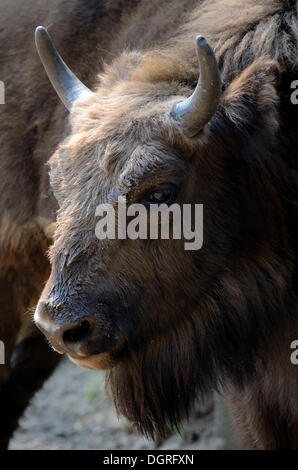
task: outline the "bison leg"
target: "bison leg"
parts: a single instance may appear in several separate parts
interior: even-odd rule
[[[58,354],[51,350],[41,333],[32,322],[31,312],[39,298],[42,287],[49,274],[49,264],[44,254],[47,248],[46,242],[41,243],[36,234],[30,238],[30,243],[23,252],[13,257],[5,256],[6,265],[1,265],[0,289],[0,340],[4,343],[5,353],[5,365],[0,364],[0,449],[8,448],[8,442],[17,426],[20,418],[34,394],[38,390],[54,369],[60,358]],[[37,242],[33,243],[36,238]]]
[[[1,419],[0,436],[0,449],[6,449],[20,418],[34,394],[42,385],[52,372],[58,363],[61,356],[50,349],[44,338],[37,331],[30,337],[24,338],[21,342],[16,345],[11,359],[10,372],[0,386],[0,415]]]

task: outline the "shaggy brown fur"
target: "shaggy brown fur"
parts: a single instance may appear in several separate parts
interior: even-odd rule
[[[61,34],[69,39],[61,52],[71,67],[91,84],[95,84],[93,71],[102,69],[97,57],[104,57],[106,64],[100,74],[95,96],[76,103],[71,114],[71,136],[51,158],[51,184],[59,205],[55,241],[50,252],[52,271],[42,297],[51,301],[58,319],[87,314],[99,301],[110,305],[109,318],[114,334],[122,340],[121,347],[109,353],[114,366],[106,375],[117,409],[134,422],[139,429],[151,437],[164,436],[169,426],[176,426],[189,411],[198,392],[202,393],[211,386],[223,389],[233,404],[235,419],[245,442],[250,448],[273,449],[297,448],[298,422],[297,412],[298,380],[297,368],[290,361],[290,343],[298,337],[297,276],[297,118],[298,111],[290,102],[290,84],[298,72],[297,55],[297,3],[288,1],[245,1],[241,7],[235,0],[150,2],[124,2],[127,7],[119,22],[118,34],[111,38],[109,31],[123,2],[108,2],[101,15],[107,15],[107,24],[96,15],[99,2],[95,2],[86,18],[76,16],[83,1],[79,2],[67,29],[59,28],[57,46],[62,40]],[[42,203],[44,175],[39,161],[46,159],[56,140],[61,137],[63,111],[57,106],[57,116],[40,110],[30,96],[30,84],[27,103],[22,94],[22,109],[30,124],[24,119],[18,126],[22,131],[17,141],[6,129],[13,152],[6,150],[3,166],[10,168],[10,158],[15,155],[14,167],[5,172],[6,194],[2,207],[7,213],[3,230],[13,235],[3,238],[3,267],[22,252],[21,236],[15,238],[11,220],[15,220],[20,235],[29,222],[52,219],[54,205]],[[95,236],[95,207],[102,202],[114,202],[118,194],[125,194],[130,202],[139,202],[158,185],[170,181],[180,187],[177,202],[204,203],[204,246],[199,252],[184,252],[182,240],[121,241],[99,242]],[[198,69],[193,37],[198,33],[205,35],[215,50],[222,73],[224,92],[218,109],[204,132],[195,139],[189,139],[169,116],[173,104],[190,95],[197,80]],[[12,204],[13,178],[24,176],[22,206]],[[86,39],[70,54],[70,29],[75,37],[80,30]],[[103,367],[100,355],[81,362],[86,367]],[[49,92],[42,81],[39,102]],[[37,163],[21,172],[23,161]],[[38,189],[40,201],[33,203],[32,194]],[[34,60],[26,72],[38,68]],[[89,44],[101,44],[96,52]],[[10,113],[6,119],[8,129],[12,118]],[[178,23],[184,26],[176,33]],[[148,28],[148,15],[153,14]]]

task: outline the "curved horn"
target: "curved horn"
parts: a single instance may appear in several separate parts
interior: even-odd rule
[[[82,93],[92,93],[71,71],[64,62],[55,47],[50,36],[44,27],[40,26],[35,29],[35,40],[37,49],[41,60],[47,74],[53,86],[64,105],[70,111],[72,105]]]
[[[220,74],[216,58],[212,49],[204,37],[196,36],[196,45],[200,71],[200,75],[198,83],[194,92],[189,98],[182,102],[175,104],[170,114],[182,125],[183,129],[188,136],[193,137],[197,135],[207,122],[211,119],[217,108],[221,91],[221,85]]]

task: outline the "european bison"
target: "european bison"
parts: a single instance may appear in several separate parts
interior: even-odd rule
[[[56,24],[53,17],[36,14],[32,21],[26,20],[21,29],[4,27],[4,52],[7,99],[1,124],[2,215],[1,220],[1,339],[5,339],[10,364],[3,373],[1,392],[2,446],[6,445],[28,400],[58,362],[58,355],[49,349],[31,322],[28,311],[37,301],[44,281],[49,277],[35,310],[35,322],[58,352],[65,353],[78,365],[106,370],[107,382],[118,410],[134,422],[138,429],[154,439],[166,434],[168,426],[176,426],[189,411],[197,395],[212,387],[221,389],[226,396],[244,444],[251,449],[298,449],[298,368],[290,360],[293,341],[298,339],[297,258],[298,244],[297,217],[298,183],[297,144],[297,107],[291,103],[291,84],[298,74],[297,46],[298,38],[297,1],[278,0],[244,1],[240,8],[237,0],[180,1],[122,1],[63,2],[64,13]],[[204,204],[204,242],[201,250],[185,251],[183,239],[153,240],[98,240],[95,233],[97,205],[107,203],[116,205],[118,196],[125,196],[129,204]],[[61,53],[88,88],[65,66],[45,28],[36,29],[37,47],[48,76],[70,114],[69,122],[48,88],[27,35],[29,21],[49,24]],[[44,255],[49,246],[56,208],[44,165],[59,140],[64,141],[50,158],[50,185],[59,205],[54,241],[49,252],[51,271]],[[9,13],[18,5],[16,1],[2,5]]]

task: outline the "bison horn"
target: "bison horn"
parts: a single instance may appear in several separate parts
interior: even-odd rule
[[[171,114],[181,125],[185,133],[191,137],[195,137],[199,132],[211,118],[216,111],[219,101],[221,89],[221,84],[220,75],[216,58],[212,49],[203,36],[196,36],[196,45],[200,71],[200,75],[198,83],[195,90],[191,96],[187,99],[174,105]]]
[[[64,105],[70,111],[73,103],[84,93],[92,93],[72,72],[66,65],[57,51],[52,41],[50,36],[44,27],[40,26],[36,28],[35,37],[36,46],[41,60],[48,76],[53,86]]]

